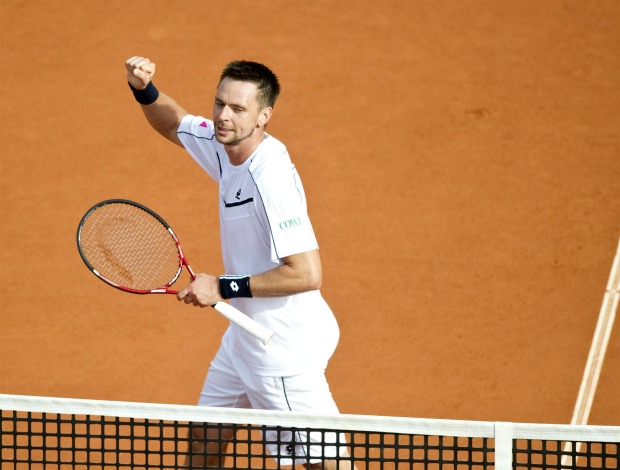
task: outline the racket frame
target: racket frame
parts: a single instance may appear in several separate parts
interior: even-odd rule
[[[96,204],[87,211],[80,221],[76,235],[78,250],[82,259],[88,268],[100,279],[113,287],[129,293],[141,295],[148,294],[172,294],[176,295],[180,292],[169,288],[176,282],[180,276],[185,265],[193,281],[196,277],[184,254],[177,236],[169,224],[160,216],[152,210],[142,204],[126,199],[109,199]],[[174,242],[179,256],[179,265],[177,271],[171,280],[165,284],[156,288],[150,289],[136,289],[118,284],[102,275],[88,260],[84,254],[81,245],[81,235],[82,229],[87,219],[98,209],[108,204],[125,204],[134,206],[146,212],[155,218],[166,228]]]
[[[193,281],[196,277],[185,256],[178,238],[168,223],[160,216],[152,210],[142,204],[126,199],[109,199],[100,202],[91,207],[84,215],[79,223],[76,238],[79,253],[84,263],[95,276],[107,284],[122,291],[138,295],[155,294],[171,294],[175,295],[180,292],[169,288],[179,279],[184,266],[187,270]],[[121,285],[107,278],[97,271],[88,260],[83,252],[81,245],[81,232],[86,221],[97,209],[110,204],[128,204],[143,210],[154,217],[167,229],[175,244],[179,258],[179,266],[175,276],[167,283],[154,289],[136,289]],[[229,304],[221,301],[211,306],[222,315],[254,336],[266,345],[273,335],[272,331],[264,327]]]

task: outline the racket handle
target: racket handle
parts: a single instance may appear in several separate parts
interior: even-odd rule
[[[254,336],[264,344],[266,345],[270,340],[273,335],[273,332],[241,312],[228,303],[223,302],[219,302],[212,306],[212,307],[226,318]]]

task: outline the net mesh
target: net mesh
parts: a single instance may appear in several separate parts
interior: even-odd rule
[[[325,468],[326,462],[339,463],[341,468],[378,469],[618,469],[620,456],[620,427],[549,425],[458,421],[345,415],[329,416],[247,410],[235,410],[163,405],[59,399],[0,395],[1,455],[2,469],[152,469],[203,468],[204,458],[212,458],[215,468],[245,469],[306,468],[304,464],[312,464],[314,468]]]
[[[137,290],[150,290],[169,286],[177,277],[181,268],[178,250],[174,239],[166,226],[162,222],[147,211],[130,203],[113,202],[99,206],[87,216],[79,231],[79,244],[81,253],[86,262],[103,277],[115,284]]]

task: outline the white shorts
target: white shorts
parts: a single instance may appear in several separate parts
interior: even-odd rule
[[[283,377],[264,376],[255,374],[234,351],[229,351],[222,345],[211,364],[198,402],[198,406],[257,409],[300,412],[316,412],[322,414],[338,414],[339,412],[331,393],[323,369],[293,376]],[[282,465],[291,465],[295,463],[306,463],[310,454],[312,463],[346,454],[345,436],[336,432],[300,432],[282,431],[268,430],[264,437],[267,449],[273,457],[279,459]],[[316,442],[318,445],[289,444],[293,441],[299,443]],[[338,446],[325,446],[331,444],[339,443]]]

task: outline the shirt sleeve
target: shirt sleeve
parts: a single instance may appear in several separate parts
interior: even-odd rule
[[[219,181],[221,174],[221,169],[220,156],[218,153],[218,144],[215,136],[213,122],[205,118],[198,116],[186,115],[182,120],[177,131],[177,135],[187,151],[205,172],[215,180]]]
[[[257,170],[253,175],[265,209],[272,236],[272,261],[292,255],[318,249],[318,245],[307,211],[306,197],[303,186],[295,167],[290,161],[282,163],[266,165]]]

